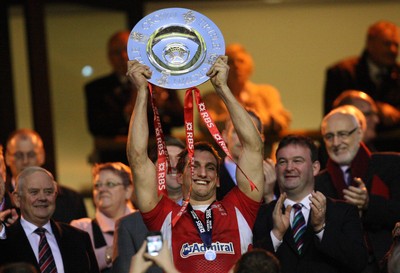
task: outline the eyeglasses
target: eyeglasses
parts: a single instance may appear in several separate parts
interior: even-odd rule
[[[13,155],[16,160],[24,160],[26,157],[29,161],[31,159],[35,159],[37,155],[36,152],[32,151],[31,151],[27,153],[19,152],[14,153],[14,155]]]
[[[359,127],[355,127],[353,130],[349,131],[340,131],[336,133],[328,133],[324,135],[323,136],[324,140],[330,142],[332,142],[335,136],[336,136],[341,140],[345,140],[355,132]]]
[[[117,186],[123,185],[123,183],[119,183],[110,181],[106,181],[105,183],[96,183],[94,184],[94,188],[97,190],[104,186],[107,188],[111,189]]]

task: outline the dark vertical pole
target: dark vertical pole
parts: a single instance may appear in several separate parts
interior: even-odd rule
[[[127,14],[127,28],[130,30],[135,26],[138,21],[144,17],[144,0],[135,0],[133,1],[127,1],[127,10],[126,8]]]
[[[7,1],[0,1],[0,84],[0,133],[0,143],[5,146],[8,135],[16,129],[16,117],[14,93],[13,86],[12,69],[10,45],[9,24],[9,18],[8,11],[9,7]]]
[[[56,178],[56,171],[55,152],[53,136],[53,122],[51,106],[51,94],[49,84],[49,77],[45,31],[44,14],[44,0],[25,0],[24,5],[25,19],[27,35],[27,46],[29,59],[30,77],[31,92],[34,126],[35,130],[42,136],[46,152],[46,163],[44,167],[53,173]]]

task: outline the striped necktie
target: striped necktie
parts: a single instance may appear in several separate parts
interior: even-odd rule
[[[39,260],[40,272],[43,273],[57,273],[57,269],[55,263],[54,257],[53,256],[45,234],[46,230],[45,228],[37,228],[34,232],[40,236],[39,247]]]
[[[295,204],[293,205],[294,211],[294,217],[292,225],[292,228],[294,240],[298,251],[301,255],[304,242],[304,238],[303,234],[305,233],[306,229],[306,223],[304,217],[302,213],[302,205],[300,204]]]

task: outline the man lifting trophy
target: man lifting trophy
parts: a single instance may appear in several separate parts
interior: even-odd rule
[[[132,169],[137,197],[137,204],[148,230],[161,231],[166,244],[171,251],[175,267],[181,272],[228,272],[244,252],[252,246],[252,230],[263,193],[264,176],[263,171],[263,143],[259,133],[247,112],[234,97],[227,85],[228,69],[227,58],[224,54],[225,46],[222,34],[215,24],[205,16],[195,11],[181,8],[171,8],[157,11],[145,17],[133,28],[128,43],[128,53],[129,59],[127,76],[137,89],[138,93],[131,119],[128,138],[127,155]],[[146,110],[149,96],[153,96],[149,83],[170,89],[186,89],[184,109],[186,136],[186,148],[178,157],[176,181],[181,184],[185,200],[181,206],[168,198],[162,185],[169,164],[158,113],[154,118],[157,141],[158,160],[156,165],[149,158],[147,152],[149,131]],[[196,86],[210,79],[215,90],[227,107],[238,137],[242,145],[242,151],[237,164],[237,186],[221,200],[216,200],[216,189],[220,183],[218,174],[220,163],[220,159],[215,149],[207,142],[194,143],[193,108],[193,98],[213,137],[225,152],[230,155],[215,124],[210,118]],[[153,104],[155,114],[157,110]]]

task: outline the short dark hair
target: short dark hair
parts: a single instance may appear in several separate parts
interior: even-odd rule
[[[217,162],[217,173],[219,173],[221,159],[214,147],[209,143],[207,142],[202,141],[194,144],[194,150],[197,151],[207,151],[211,153],[213,155]],[[176,168],[178,173],[182,174],[184,170],[185,166],[187,162],[186,159],[188,154],[188,150],[184,149],[178,156],[179,157]]]
[[[126,188],[131,185],[133,185],[133,181],[132,176],[131,169],[126,165],[121,162],[108,162],[104,163],[99,163],[94,165],[92,169],[92,174],[93,180],[97,174],[98,175],[101,171],[108,170],[110,171],[121,178],[124,187]]]
[[[284,137],[279,143],[278,147],[276,151],[276,157],[277,157],[279,150],[289,145],[297,145],[305,147],[309,149],[310,151],[310,155],[312,162],[314,162],[318,160],[318,149],[314,142],[311,138],[301,135],[296,135],[292,134]]]
[[[185,144],[180,139],[170,136],[166,136],[164,140],[165,140],[165,145],[168,146],[174,146],[183,149],[185,149]],[[157,145],[153,145],[150,149],[149,153],[149,157],[152,162],[154,163],[157,161],[158,155]]]
[[[245,253],[241,257],[237,262],[234,268],[234,273],[251,273],[255,272],[262,273],[277,273],[281,272],[279,260],[270,252],[263,249],[258,249],[256,248],[252,250]]]

